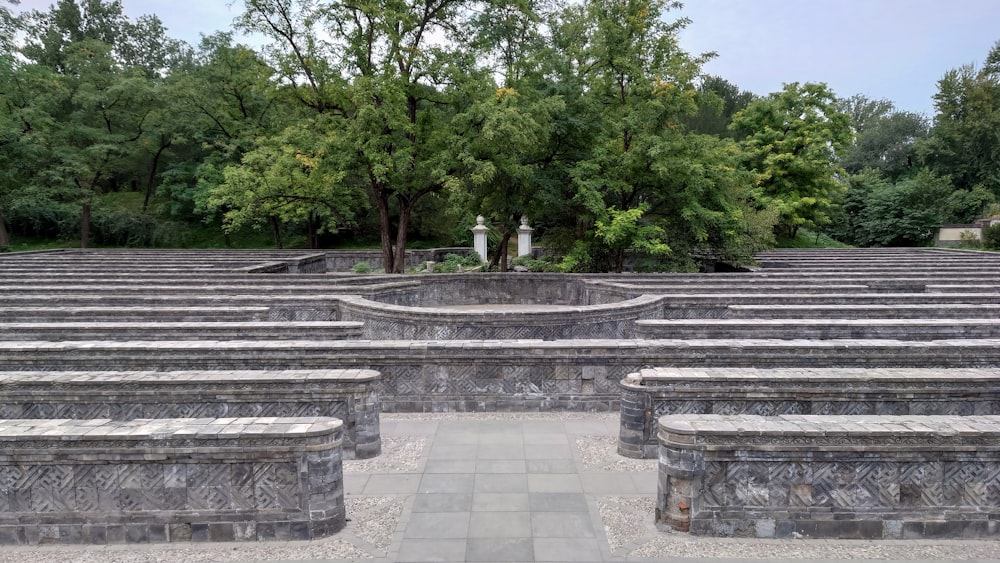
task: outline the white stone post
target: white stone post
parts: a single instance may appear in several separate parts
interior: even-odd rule
[[[474,234],[474,249],[479,255],[482,262],[486,262],[488,257],[487,252],[487,235],[489,228],[484,225],[485,219],[481,215],[476,218],[477,225],[471,229]]]
[[[528,219],[522,215],[521,220],[521,226],[517,229],[518,235],[518,257],[527,255],[530,256],[532,252],[532,235],[533,229],[528,226]]]

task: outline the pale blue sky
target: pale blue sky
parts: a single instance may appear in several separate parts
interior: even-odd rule
[[[742,88],[761,94],[777,91],[786,82],[826,82],[842,98],[861,93],[873,98],[889,98],[900,109],[933,115],[932,95],[936,92],[936,83],[947,70],[971,63],[980,65],[1000,35],[1000,0],[686,0],[684,9],[670,14],[689,17],[693,22],[681,34],[681,46],[693,53],[716,51],[719,56],[705,67],[705,72],[719,75]],[[157,13],[173,36],[196,45],[200,34],[228,28],[242,9],[241,0],[122,0],[128,14],[134,17],[144,13]],[[44,9],[55,0],[22,0],[20,9]]]

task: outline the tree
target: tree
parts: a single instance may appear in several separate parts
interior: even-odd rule
[[[454,130],[450,123],[460,99],[461,85],[478,72],[474,48],[476,10],[494,3],[467,0],[379,1],[359,4],[351,2],[314,3],[289,0],[249,0],[240,24],[246,29],[266,34],[274,40],[269,55],[284,83],[283,91],[304,107],[329,117],[328,134],[343,137],[353,159],[345,162],[345,180],[365,186],[379,215],[383,262],[387,272],[403,273],[407,233],[413,212],[422,199],[455,183]]]
[[[760,233],[745,222],[764,218],[752,206],[741,204],[749,199],[754,176],[734,166],[735,145],[712,136],[689,133],[683,123],[698,110],[696,83],[702,64],[711,54],[694,57],[678,48],[677,34],[688,21],[665,22],[665,14],[674,4],[662,1],[592,2],[565,10],[557,36],[569,38],[566,50],[573,59],[564,68],[579,74],[582,90],[579,114],[595,117],[587,138],[589,149],[568,169],[575,189],[571,210],[578,218],[578,230],[562,267],[572,270],[623,270],[627,254],[644,261],[643,268],[662,269],[668,259],[681,268],[694,268],[694,256],[707,252],[721,254],[724,247],[735,261],[751,261],[752,255],[740,254],[736,249],[750,250],[746,237]]]
[[[722,137],[738,138],[742,132],[735,131],[729,128],[733,116],[747,107],[756,97],[752,92],[743,90],[719,76],[706,76],[699,81],[697,88],[697,98],[698,110],[695,115],[687,117],[683,120],[690,131],[697,133],[715,135]]]
[[[780,216],[776,231],[779,236],[793,238],[800,227],[815,227],[829,222],[828,212],[833,201],[844,188],[839,178],[844,175],[837,159],[852,138],[849,117],[837,108],[835,96],[825,84],[803,84],[786,84],[782,91],[752,103],[734,117],[732,127],[751,132],[743,143],[745,166],[761,174],[755,196],[758,206],[776,209]]]
[[[326,231],[334,231],[351,223],[355,212],[363,208],[363,195],[354,191],[343,183],[343,173],[335,162],[337,154],[327,150],[326,142],[308,122],[290,127],[273,137],[259,139],[255,148],[244,155],[240,164],[226,167],[224,173],[225,181],[211,192],[207,205],[224,210],[224,225],[229,232],[246,226],[258,227],[265,222],[271,224],[276,247],[281,249],[280,225],[290,223],[305,223],[309,234],[310,248],[316,248],[316,233]]]
[[[861,95],[856,95],[840,104],[842,110],[849,115],[855,135],[853,142],[845,148],[841,165],[850,174],[856,174],[867,168],[876,169],[892,181],[918,169],[917,144],[928,135],[929,127],[926,119],[920,114],[896,110],[890,100],[871,100]]]
[[[977,70],[972,64],[948,71],[938,83],[938,92],[934,96],[936,112],[930,138],[919,146],[919,153],[936,173],[950,176],[958,189],[972,190],[979,186],[1000,198],[1000,41],[993,46],[982,68]]]

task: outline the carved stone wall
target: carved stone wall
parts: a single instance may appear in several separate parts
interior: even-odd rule
[[[344,421],[343,455],[347,459],[376,457],[381,451],[380,427],[379,374],[375,370],[353,370],[211,371],[186,371],[0,372],[0,419],[105,419],[120,420],[174,418],[276,417],[332,417]]]
[[[342,423],[334,418],[303,418],[167,419],[130,421],[0,420],[0,544],[92,543],[99,544],[198,541],[308,540],[329,536],[346,525],[341,455]]]
[[[824,537],[878,539],[915,539],[927,537],[994,537],[1000,534],[1000,440],[1000,416],[951,417],[943,416],[852,416],[848,417],[793,415],[775,417],[710,415],[675,415],[659,418],[659,469],[656,523],[700,535],[765,537]]]
[[[1000,370],[993,368],[972,369],[968,368],[932,369],[910,368],[795,368],[773,369],[707,367],[703,368],[653,368],[640,370],[620,382],[622,393],[618,452],[628,457],[655,458],[658,450],[656,420],[665,415],[684,414],[758,415],[767,416],[804,414],[809,415],[1000,415]]]

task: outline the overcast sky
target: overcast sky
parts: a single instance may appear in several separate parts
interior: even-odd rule
[[[968,63],[980,65],[1000,36],[1000,0],[687,0],[683,9],[667,15],[688,17],[693,21],[681,34],[681,46],[692,53],[715,51],[719,56],[703,68],[707,73],[719,75],[743,89],[762,94],[777,91],[787,82],[825,82],[842,98],[858,93],[893,101],[897,108],[932,115],[936,84],[946,71]],[[172,36],[196,45],[200,34],[228,28],[243,7],[240,0],[122,0],[127,13],[133,17],[146,13],[157,13]],[[19,9],[46,9],[55,0],[22,0]]]

